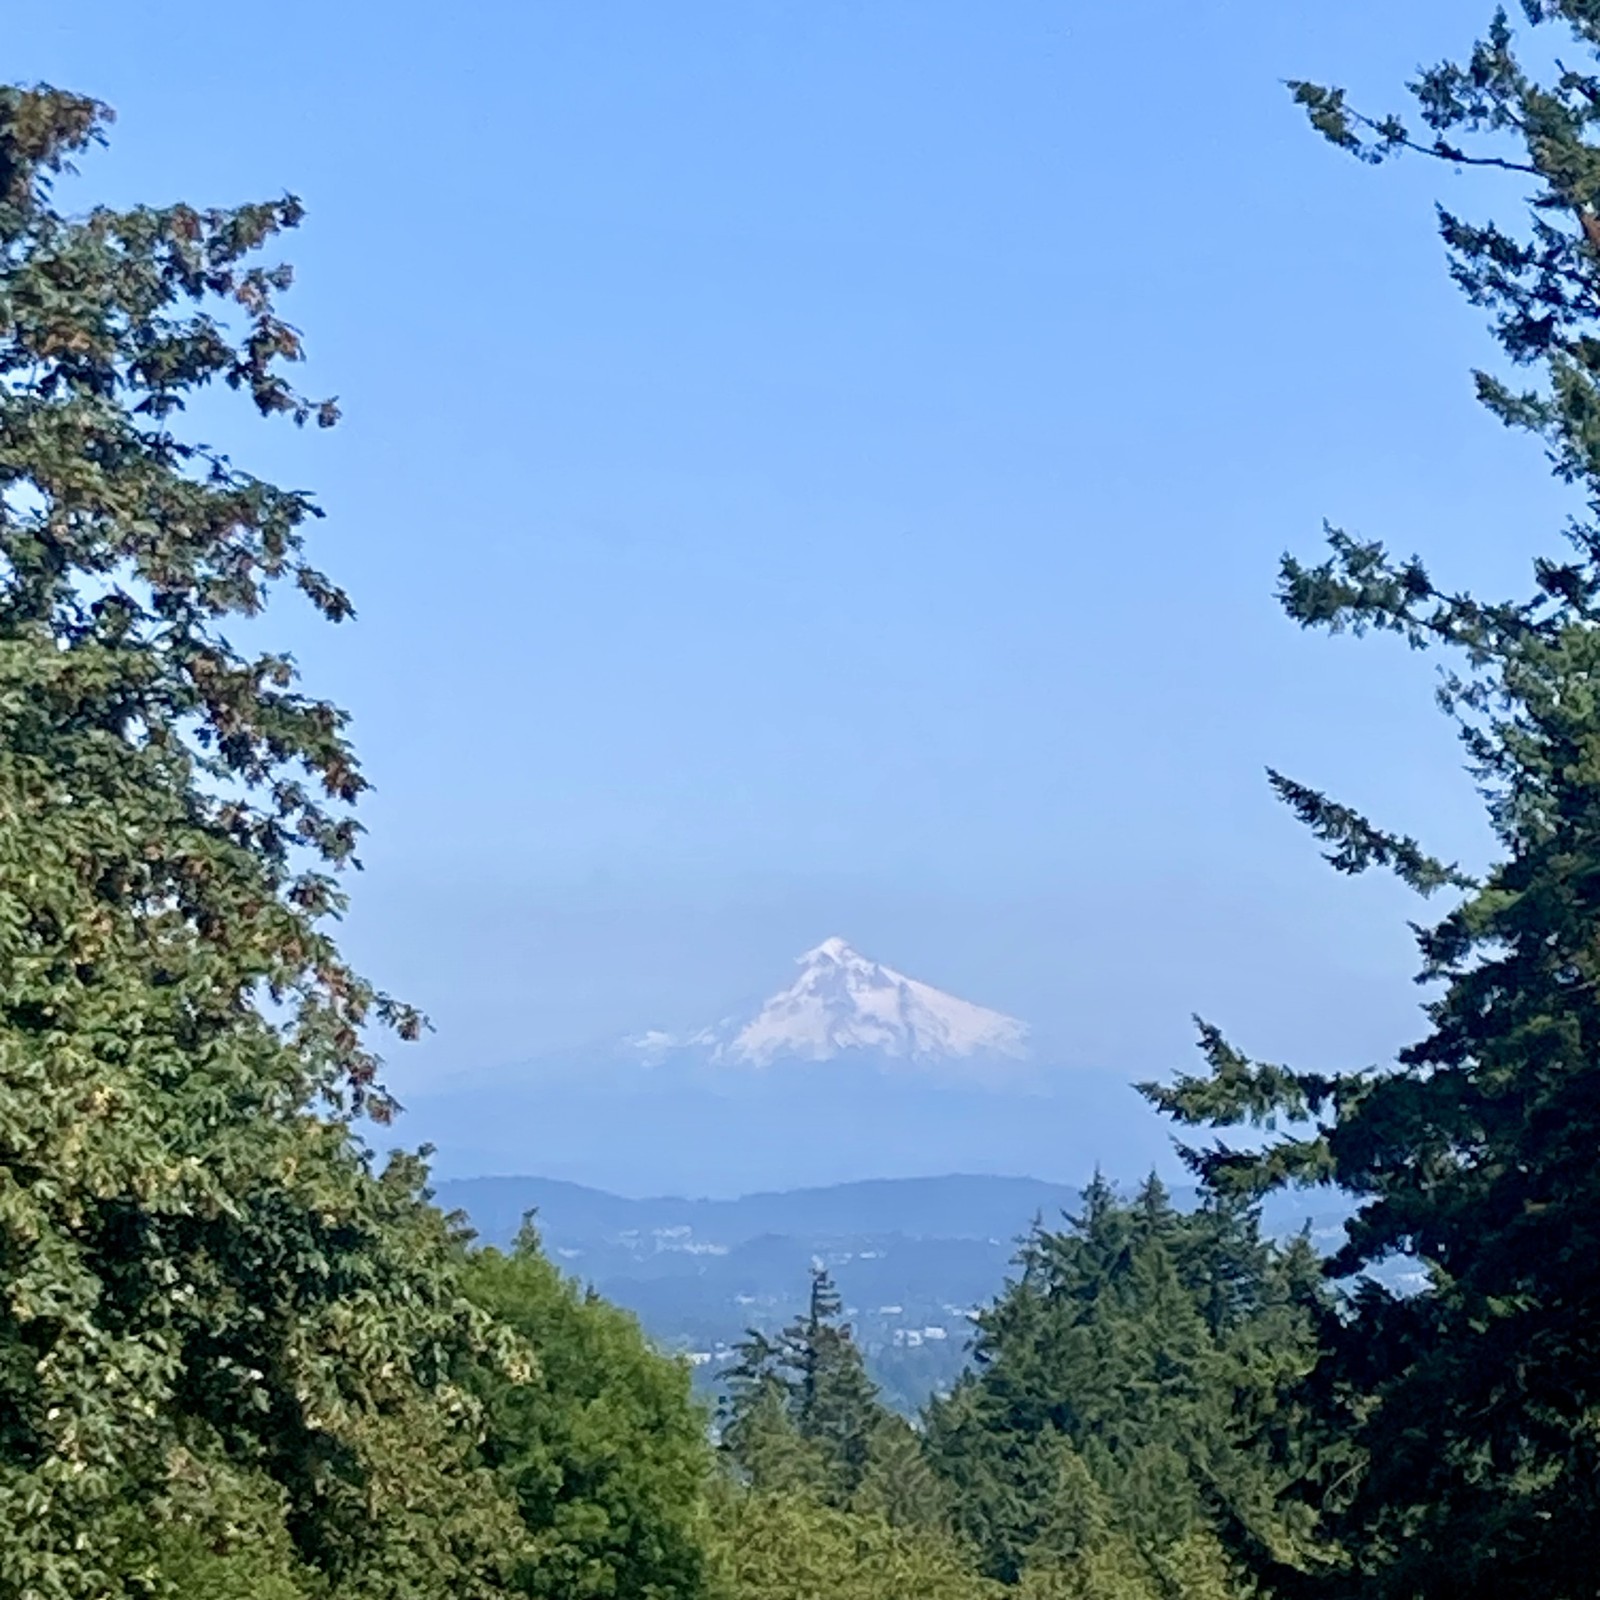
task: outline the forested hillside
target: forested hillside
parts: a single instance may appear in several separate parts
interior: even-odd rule
[[[391,1116],[374,1041],[424,1023],[349,967],[333,934],[359,843],[363,778],[341,709],[302,686],[268,605],[289,599],[340,625],[354,608],[312,549],[317,505],[204,444],[186,409],[202,395],[296,425],[333,426],[338,410],[289,382],[303,339],[281,310],[293,276],[277,254],[303,214],[293,197],[231,207],[91,205],[74,184],[112,119],[93,99],[44,86],[0,91],[0,1595],[25,1600],[467,1600],[520,1595],[586,1600],[1347,1600],[1582,1600],[1600,1588],[1600,700],[1600,7],[1588,0],[1525,0],[1523,42],[1501,14],[1469,57],[1418,77],[1414,121],[1357,111],[1335,88],[1293,87],[1317,131],[1369,162],[1405,154],[1512,178],[1531,208],[1511,222],[1440,213],[1455,282],[1487,315],[1505,360],[1476,381],[1493,416],[1537,436],[1575,495],[1568,543],[1537,562],[1527,596],[1482,601],[1342,531],[1321,565],[1285,560],[1281,595],[1295,622],[1448,651],[1441,691],[1492,824],[1495,858],[1470,872],[1287,775],[1271,781],[1343,873],[1381,867],[1449,905],[1417,932],[1427,1002],[1421,1039],[1387,1067],[1316,1073],[1254,1061],[1206,1025],[1201,1069],[1147,1091],[1179,1124],[1216,1130],[1188,1155],[1205,1193],[1184,1211],[1153,1181],[1126,1198],[1095,1181],[1066,1221],[1037,1226],[978,1320],[972,1371],[913,1421],[883,1403],[826,1269],[815,1270],[801,1316],[743,1339],[713,1416],[631,1317],[557,1270],[530,1229],[503,1250],[477,1244],[433,1203],[422,1157],[376,1160],[364,1135]],[[1262,1198],[1289,1185],[1339,1187],[1359,1208],[1334,1259],[1263,1236]],[[1402,1289],[1377,1276],[1398,1262],[1420,1276]]]

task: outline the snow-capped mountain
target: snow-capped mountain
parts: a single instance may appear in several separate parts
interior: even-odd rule
[[[834,936],[798,958],[795,981],[752,1010],[685,1037],[653,1032],[629,1041],[640,1058],[654,1063],[687,1054],[713,1065],[765,1068],[785,1060],[827,1062],[857,1050],[894,1061],[928,1064],[988,1060],[1022,1061],[1028,1056],[1028,1029],[1021,1021],[941,991],[860,954],[843,939]]]

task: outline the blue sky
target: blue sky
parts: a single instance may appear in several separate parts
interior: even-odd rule
[[[1337,881],[1263,786],[1272,763],[1468,857],[1483,848],[1474,802],[1430,699],[1429,665],[1394,648],[1298,635],[1271,598],[1279,552],[1315,549],[1323,517],[1431,556],[1443,572],[1493,591],[1515,587],[1564,514],[1536,450],[1476,411],[1468,372],[1489,344],[1448,282],[1430,211],[1437,197],[1478,213],[1506,193],[1419,162],[1369,172],[1305,131],[1279,80],[1314,75],[1386,109],[1415,65],[1461,47],[1478,17],[1442,0],[1293,7],[1277,1],[706,0],[215,7],[192,0],[81,0],[8,18],[4,72],[96,93],[120,112],[112,149],[89,160],[80,196],[226,201],[295,189],[308,203],[291,314],[309,335],[308,388],[341,396],[347,424],[316,439],[207,415],[248,466],[316,487],[329,513],[322,559],[356,594],[360,623],[328,637],[286,609],[280,623],[314,686],[348,703],[378,795],[348,943],[377,978],[427,1006],[439,1032],[394,1068],[399,1085],[640,1026],[690,1024],[782,979],[788,957],[829,934],[1067,1039],[1084,1069],[1136,1076],[1188,1061],[1189,1013],[1202,1010],[1261,1053],[1332,1062],[1378,1058],[1411,1030],[1409,902],[1387,885]]]

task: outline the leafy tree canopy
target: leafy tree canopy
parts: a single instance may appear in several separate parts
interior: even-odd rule
[[[515,1499],[529,1536],[511,1579],[511,1590],[549,1600],[651,1600],[698,1595],[703,1587],[703,1494],[712,1464],[705,1417],[691,1398],[687,1368],[652,1351],[632,1316],[586,1291],[550,1263],[529,1226],[509,1254],[487,1249],[474,1255],[467,1277],[467,1293],[502,1325],[525,1340],[538,1359],[533,1374],[507,1374],[502,1364],[474,1360],[465,1383],[484,1402],[484,1458]]]
[[[0,1591],[39,1598],[257,1588],[418,1597],[492,1593],[519,1525],[472,1452],[472,1401],[449,1380],[453,1352],[486,1346],[486,1321],[459,1292],[459,1244],[421,1196],[421,1168],[405,1159],[378,1174],[349,1123],[354,1112],[385,1109],[366,1035],[375,1022],[414,1034],[419,1020],[350,971],[328,930],[359,835],[350,808],[364,788],[339,709],[302,691],[287,655],[241,650],[228,633],[286,585],[332,622],[350,616],[350,601],[312,564],[305,541],[318,513],[307,495],[257,478],[183,430],[186,406],[207,388],[233,389],[260,414],[331,425],[334,406],[301,397],[284,375],[302,343],[277,306],[291,273],[267,254],[302,217],[292,196],[223,210],[174,205],[65,212],[56,195],[74,160],[103,139],[110,113],[91,100],[45,88],[0,88],[0,1573]]]

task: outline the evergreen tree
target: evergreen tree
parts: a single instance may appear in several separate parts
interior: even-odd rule
[[[827,1270],[819,1266],[813,1270],[808,1311],[784,1336],[796,1377],[795,1418],[800,1436],[820,1449],[833,1494],[846,1502],[860,1488],[867,1471],[874,1436],[887,1418],[843,1314],[840,1297]]]
[[[1153,1180],[1125,1207],[1098,1175],[1085,1192],[1082,1210],[1060,1234],[1036,1227],[1018,1253],[1019,1275],[980,1320],[973,1373],[929,1413],[932,1456],[948,1482],[957,1525],[981,1553],[985,1572],[1011,1583],[1042,1566],[1058,1570],[1094,1549],[1115,1566],[1135,1560],[1152,1583],[1179,1550],[1209,1549],[1219,1566],[1235,1543],[1251,1541],[1282,1556],[1298,1548],[1303,1518],[1285,1514],[1277,1502],[1288,1472],[1278,1435],[1279,1396],[1307,1364],[1310,1326],[1299,1251],[1286,1258],[1261,1241],[1254,1212],[1235,1207],[1181,1216]],[[1212,1282],[1220,1275],[1232,1283],[1225,1310],[1216,1309]]]
[[[851,1499],[852,1507],[879,1515],[893,1527],[943,1529],[950,1525],[950,1505],[946,1488],[928,1460],[922,1436],[910,1422],[895,1413],[884,1411],[870,1436],[866,1466],[860,1483]]]
[[[1111,1502],[1081,1459],[1064,1441],[1058,1441],[1053,1490],[1016,1591],[1025,1600],[1206,1600],[1234,1600],[1238,1592],[1227,1571],[1218,1547],[1203,1534],[1184,1535],[1172,1548],[1153,1555],[1140,1550],[1134,1540],[1117,1525]]]
[[[841,1600],[944,1595],[959,1600],[992,1594],[948,1531],[948,1497],[913,1426],[884,1407],[867,1375],[830,1275],[814,1268],[807,1308],[774,1338],[753,1329],[737,1349],[720,1412],[721,1443],[736,1488],[725,1487],[716,1498],[715,1570],[729,1600]]]
[[[749,1481],[764,1487],[808,1487],[834,1504],[847,1505],[866,1480],[876,1437],[890,1419],[866,1371],[830,1275],[820,1266],[813,1270],[807,1309],[772,1340],[755,1329],[736,1348],[736,1360],[726,1376],[720,1428],[725,1451]]]
[[[186,403],[208,386],[235,389],[263,415],[331,424],[335,408],[301,398],[282,374],[302,345],[277,308],[290,271],[259,256],[302,215],[293,198],[215,211],[182,204],[65,214],[54,195],[73,158],[101,140],[110,114],[91,100],[49,89],[5,89],[0,105],[0,1592],[54,1600],[198,1588],[420,1597],[491,1594],[520,1530],[490,1477],[472,1463],[472,1405],[449,1381],[454,1353],[480,1344],[485,1320],[460,1296],[458,1241],[421,1195],[421,1167],[406,1159],[377,1175],[349,1119],[385,1107],[365,1037],[374,1022],[414,1034],[419,1021],[349,970],[327,930],[358,838],[350,807],[364,788],[338,708],[300,692],[288,656],[241,651],[228,634],[286,584],[332,622],[352,608],[304,550],[315,507],[304,494],[260,480],[180,431]]]
[[[753,1329],[734,1348],[735,1360],[723,1377],[723,1392],[718,1409],[719,1448],[739,1479],[754,1491],[821,1494],[827,1478],[826,1466],[819,1451],[801,1436],[795,1421],[796,1393],[787,1345]]]
[[[1216,1193],[1255,1195],[1281,1183],[1338,1184],[1361,1201],[1333,1274],[1366,1274],[1386,1260],[1411,1261],[1426,1275],[1423,1293],[1397,1294],[1368,1279],[1325,1330],[1324,1353],[1309,1395],[1325,1433],[1324,1472],[1308,1474],[1303,1491],[1321,1509],[1335,1570],[1317,1585],[1332,1594],[1558,1599],[1594,1595],[1600,1532],[1600,937],[1600,441],[1600,12],[1590,0],[1523,0],[1522,17],[1537,36],[1524,48],[1501,11],[1466,59],[1425,70],[1413,85],[1420,125],[1356,113],[1339,89],[1294,85],[1315,126],[1337,145],[1367,160],[1418,150],[1453,167],[1513,173],[1530,198],[1522,226],[1438,214],[1456,283],[1488,312],[1507,367],[1477,376],[1478,394],[1496,418],[1543,438],[1556,474],[1581,492],[1566,551],[1538,559],[1525,597],[1486,602],[1437,582],[1428,566],[1335,530],[1324,563],[1284,562],[1282,593],[1289,615],[1308,628],[1391,631],[1414,646],[1450,651],[1440,701],[1456,722],[1498,846],[1487,871],[1469,874],[1302,783],[1276,774],[1271,781],[1344,873],[1387,867],[1423,895],[1448,890],[1453,904],[1418,934],[1422,978],[1435,987],[1424,1036],[1385,1070],[1311,1073],[1250,1061],[1210,1026],[1201,1030],[1207,1070],[1150,1093],[1188,1124],[1274,1128],[1265,1140],[1193,1151],[1192,1162]],[[1287,1589],[1307,1586],[1263,1561],[1258,1570]]]

